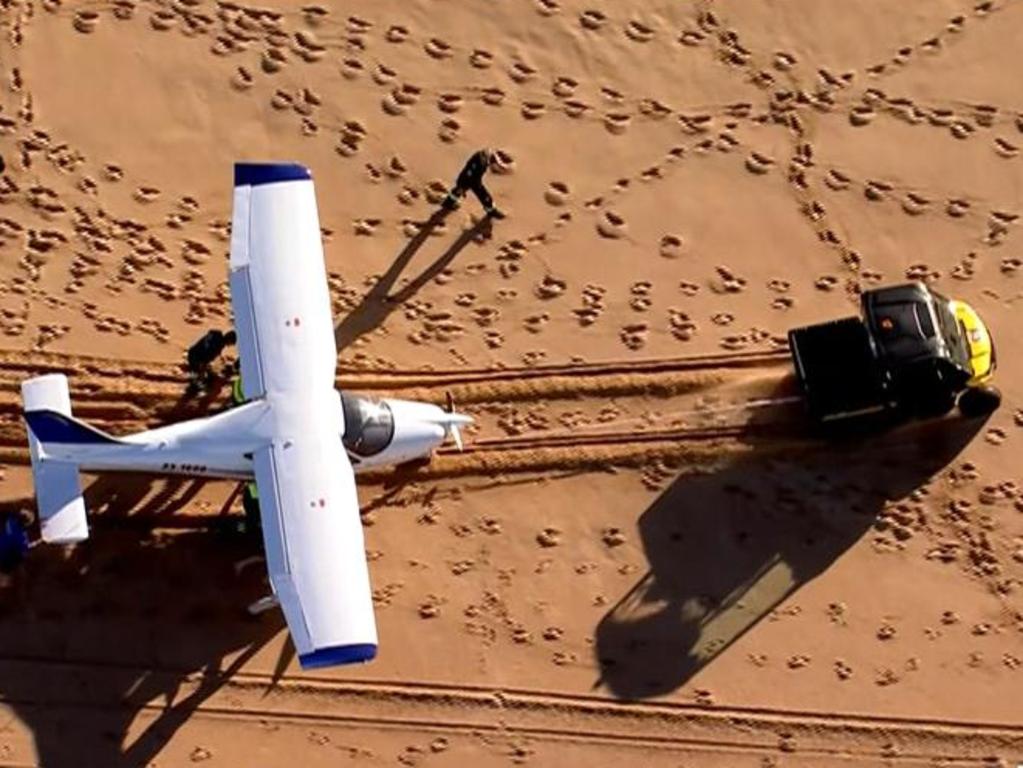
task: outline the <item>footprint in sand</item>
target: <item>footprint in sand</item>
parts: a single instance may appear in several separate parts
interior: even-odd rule
[[[640,174],[641,181],[649,182],[662,179],[664,176],[664,170],[662,166],[654,165],[643,170]]]
[[[954,198],[947,201],[945,209],[948,216],[955,218],[960,218],[967,214],[971,207],[970,202],[959,198]]]
[[[443,93],[438,96],[437,105],[439,110],[448,114],[453,114],[459,111],[462,107],[464,103],[464,99],[461,95],[453,93]]]
[[[643,323],[625,325],[620,331],[619,337],[624,345],[631,351],[637,351],[643,348],[646,344],[649,333],[649,328],[647,324]]]
[[[665,234],[661,239],[659,245],[659,253],[663,258],[672,259],[677,259],[683,254],[683,242],[681,237],[673,234]]]
[[[353,230],[356,235],[365,236],[373,236],[381,223],[381,219],[371,218],[361,218],[353,221]]]
[[[153,29],[159,31],[166,31],[171,29],[175,26],[177,19],[176,15],[171,11],[163,9],[154,12],[149,19],[150,24]]]
[[[97,27],[100,18],[98,12],[91,10],[80,10],[75,13],[72,23],[74,29],[79,32],[85,34],[92,33]]]
[[[830,275],[824,275],[816,278],[814,285],[819,290],[827,292],[833,291],[837,286],[839,282],[837,277]]]
[[[424,45],[424,51],[432,58],[439,60],[444,60],[450,58],[453,54],[453,50],[450,44],[439,38],[430,38]]]
[[[401,159],[397,155],[392,155],[387,161],[384,167],[383,172],[389,177],[393,179],[398,179],[404,176],[407,172],[407,167]]]
[[[511,65],[508,73],[512,80],[519,84],[523,84],[532,80],[537,76],[537,69],[526,61],[518,59]]]
[[[716,276],[710,281],[710,287],[717,294],[735,293],[739,293],[744,291],[747,285],[746,279],[733,273],[727,266],[717,266],[715,269]]]
[[[351,35],[364,35],[371,31],[374,25],[371,21],[352,15],[347,18],[346,23],[346,30]]]
[[[341,73],[344,78],[350,80],[355,80],[362,76],[365,70],[364,66],[361,61],[355,58],[344,58],[341,63]]]
[[[579,85],[578,81],[570,77],[564,76],[558,76],[555,80],[551,87],[551,91],[554,96],[561,99],[571,98],[575,93]]]
[[[1010,275],[1014,275],[1020,271],[1023,266],[1023,259],[1016,257],[1005,257],[1001,260],[1000,269],[1003,274]]]
[[[624,236],[627,232],[627,225],[623,217],[611,210],[606,210],[599,219],[596,228],[599,234],[603,237],[610,239],[618,239]]]
[[[320,26],[326,21],[329,16],[329,11],[325,7],[314,5],[309,5],[302,8],[302,16],[306,24],[315,27]],[[220,7],[226,7],[225,3]]]
[[[705,41],[707,36],[702,32],[698,30],[682,30],[677,39],[680,44],[689,47],[696,47],[700,45]]]
[[[381,63],[374,68],[371,78],[378,85],[385,86],[394,82],[397,77],[397,72],[391,68]]]
[[[775,69],[781,72],[786,72],[791,70],[796,65],[797,61],[796,57],[792,54],[787,52],[780,51],[775,53],[772,63]]]
[[[869,200],[873,202],[878,202],[886,199],[888,195],[894,188],[890,183],[878,180],[868,180],[864,187],[864,196]]]
[[[690,341],[697,331],[697,326],[687,313],[677,309],[672,308],[668,310],[669,314],[669,323],[672,335],[679,341]]]
[[[541,16],[547,17],[552,16],[560,12],[561,8],[560,3],[555,0],[534,0],[537,11]]]
[[[410,32],[407,27],[400,25],[391,25],[385,34],[385,40],[390,43],[395,44],[400,44],[405,42],[410,36]]]
[[[1019,147],[1005,139],[999,137],[994,139],[994,147],[997,154],[1002,157],[1009,159],[1017,157],[1019,153]]]
[[[287,56],[283,50],[276,48],[268,48],[263,54],[260,62],[262,70],[268,74],[274,74],[280,72],[287,63]]]
[[[604,114],[603,122],[607,131],[615,135],[622,135],[627,131],[632,121],[632,117],[628,113],[620,112],[613,112]]]
[[[602,29],[607,24],[607,17],[602,11],[590,9],[582,11],[579,16],[579,22],[584,29],[595,31]]]
[[[461,123],[452,117],[442,120],[438,128],[438,136],[440,140],[446,143],[452,143],[459,137],[461,130]]]
[[[299,56],[307,63],[314,63],[323,59],[326,55],[327,49],[319,40],[312,31],[305,30],[300,30],[295,33],[295,44],[294,49]]]
[[[928,265],[924,263],[915,263],[906,268],[905,275],[908,280],[927,282],[929,283],[940,279],[941,275],[939,271],[933,269]]]
[[[546,105],[541,102],[533,101],[527,101],[522,103],[520,113],[525,120],[537,120],[545,114],[547,109]]]
[[[539,334],[544,328],[550,320],[550,316],[547,312],[530,316],[525,319],[523,324],[525,329],[532,334]]]
[[[509,175],[513,173],[515,169],[515,159],[508,151],[501,149],[497,149],[494,153],[494,160],[492,169],[495,174],[500,175]]]
[[[592,111],[592,107],[578,100],[570,99],[563,102],[563,109],[566,115],[571,118],[576,119],[580,118]]]
[[[504,344],[504,337],[499,331],[493,330],[489,330],[484,333],[484,342],[488,349],[500,349]]]
[[[244,91],[250,89],[254,83],[254,78],[251,72],[243,66],[236,67],[236,69],[230,81],[233,88],[240,91]]]
[[[998,446],[1005,442],[1008,436],[1007,432],[1003,428],[997,427],[992,427],[985,432],[985,440],[990,444]]]
[[[685,280],[679,282],[679,291],[685,296],[692,297],[699,293],[700,287],[699,285],[693,282]]]
[[[294,99],[292,95],[283,89],[277,89],[271,97],[271,106],[277,110],[283,110],[291,108],[294,103]]]
[[[780,296],[772,300],[771,305],[772,309],[779,310],[786,310],[790,309],[795,305],[795,301],[792,297],[784,296]]]
[[[631,297],[629,303],[630,308],[638,312],[643,312],[648,310],[652,305],[652,300],[649,295],[653,285],[648,281],[640,281],[633,284],[630,289]]]
[[[745,168],[752,173],[758,175],[762,175],[767,173],[776,165],[774,160],[760,153],[753,151],[745,161]]]
[[[558,546],[561,542],[562,538],[562,531],[554,526],[544,528],[541,532],[537,534],[536,539],[537,543],[542,547],[547,548]]]
[[[472,67],[477,69],[484,70],[490,68],[493,64],[494,60],[494,56],[491,52],[484,49],[474,49],[469,56],[469,62]]]
[[[499,87],[493,86],[483,88],[480,92],[480,97],[482,102],[487,105],[496,107],[501,106],[504,102],[507,94]]]
[[[385,113],[394,116],[405,114],[408,110],[418,102],[422,93],[422,89],[412,84],[405,83],[393,89],[386,95],[382,101],[382,106]]]
[[[550,300],[561,296],[567,288],[566,282],[548,274],[541,281],[535,288],[535,295],[542,300]]]
[[[136,3],[132,0],[114,0],[113,7],[113,14],[115,18],[122,21],[126,21],[133,18],[136,10]]]
[[[870,124],[876,116],[876,112],[870,105],[862,104],[853,107],[849,113],[849,122],[856,127],[863,127]]]
[[[653,28],[637,20],[630,20],[626,26],[625,33],[628,39],[638,43],[646,43],[652,41],[656,33]]]
[[[901,206],[904,212],[910,215],[915,216],[925,213],[931,208],[932,202],[931,200],[917,193],[909,192],[902,198]]]
[[[553,206],[560,206],[564,205],[569,201],[571,193],[570,189],[566,183],[559,181],[551,181],[543,197],[547,203]]]
[[[836,169],[830,169],[825,176],[825,184],[831,189],[835,191],[843,191],[848,189],[852,185],[852,180],[844,173]]]
[[[138,187],[133,194],[133,198],[138,202],[146,204],[152,203],[160,197],[161,192],[158,188],[145,186]]]

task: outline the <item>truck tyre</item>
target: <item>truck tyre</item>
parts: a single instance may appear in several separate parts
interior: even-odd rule
[[[962,415],[968,418],[974,418],[988,415],[996,410],[1001,405],[1001,393],[997,388],[990,386],[971,387],[963,392],[958,401],[958,406]]]

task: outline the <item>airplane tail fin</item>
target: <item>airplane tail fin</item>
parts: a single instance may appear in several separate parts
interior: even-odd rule
[[[74,462],[56,459],[47,455],[47,443],[70,443],[77,444],[116,441],[112,438],[72,418],[67,378],[62,374],[50,374],[26,380],[22,384],[22,396],[25,419],[28,425],[28,438],[42,537],[44,541],[55,543],[74,543],[88,539],[88,527],[78,468]]]

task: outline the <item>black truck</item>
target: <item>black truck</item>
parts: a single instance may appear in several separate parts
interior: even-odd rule
[[[878,419],[922,418],[946,415],[957,403],[961,412],[968,417],[985,415],[1000,406],[1001,394],[989,384],[997,362],[991,335],[975,311],[965,302],[948,299],[922,283],[911,283],[864,291],[861,296],[861,315],[794,329],[787,334],[797,377],[812,421],[818,425]]]

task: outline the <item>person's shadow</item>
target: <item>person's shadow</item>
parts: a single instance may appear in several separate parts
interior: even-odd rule
[[[148,765],[203,702],[284,628],[282,617],[275,610],[254,619],[245,612],[245,606],[268,593],[264,570],[256,566],[236,575],[234,563],[248,555],[262,553],[261,540],[221,536],[202,528],[141,534],[136,521],[175,506],[158,497],[147,509],[132,509],[145,494],[139,491],[106,497],[113,484],[92,485],[85,494],[96,515],[92,538],[70,550],[45,544],[33,548],[23,568],[24,589],[0,591],[0,692],[5,704],[33,733],[39,763],[50,768],[105,768]],[[35,508],[33,498],[0,502],[0,513],[23,507]]]
[[[445,219],[449,212],[444,209],[438,209],[420,227],[415,236],[411,238],[386,272],[372,287],[356,307],[335,326],[335,339],[338,350],[342,351],[359,338],[380,326],[392,312],[408,300],[425,285],[440,274],[470,242],[490,238],[492,230],[492,222],[489,216],[481,218],[472,226],[462,231],[456,240],[435,260],[418,275],[393,294],[392,290],[413,258],[436,228]]]
[[[982,426],[983,420],[949,418],[927,423],[907,424],[889,433],[815,444],[796,453],[757,451],[714,473],[680,476],[642,515],[638,525],[650,570],[602,617],[595,631],[595,655],[602,673],[596,685],[605,685],[616,698],[637,699],[670,693],[683,685],[802,585],[819,575],[868,530],[887,501],[901,499],[927,482],[958,454]]]

